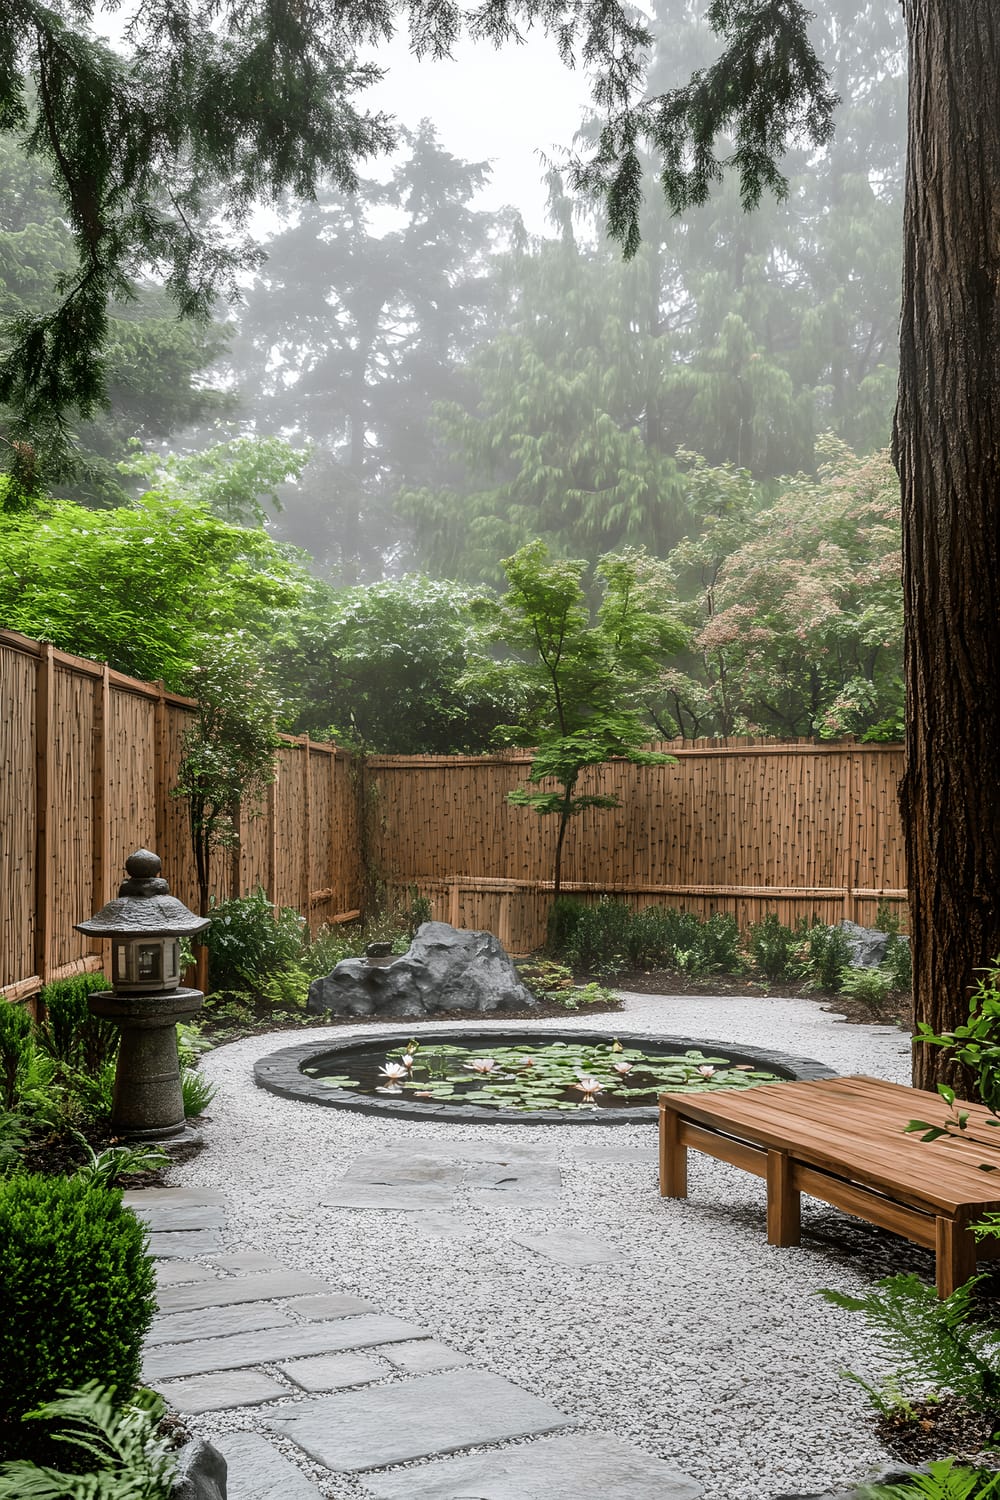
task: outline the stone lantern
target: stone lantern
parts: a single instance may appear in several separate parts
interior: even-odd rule
[[[184,1133],[185,1123],[175,1025],[199,1012],[204,998],[202,991],[180,987],[180,939],[200,932],[209,925],[209,918],[200,918],[170,894],[167,882],[160,876],[161,862],[157,855],[143,848],[130,855],[125,866],[129,878],[122,883],[117,896],[91,918],[75,926],[89,937],[111,940],[113,990],[92,993],[87,1000],[93,1014],[112,1020],[121,1030],[111,1125],[117,1135],[143,1139],[159,1139]]]

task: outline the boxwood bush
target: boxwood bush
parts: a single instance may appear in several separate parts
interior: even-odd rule
[[[35,1457],[31,1432],[41,1424],[22,1424],[20,1418],[39,1403],[52,1400],[60,1391],[99,1381],[125,1402],[139,1382],[142,1341],[155,1311],[153,1264],[146,1251],[146,1231],[136,1216],[123,1206],[121,1192],[82,1179],[20,1174],[0,1182],[0,1286],[3,1290],[3,1315],[0,1319],[0,1458]]]

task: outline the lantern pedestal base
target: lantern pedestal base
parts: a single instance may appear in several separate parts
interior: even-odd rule
[[[186,1129],[175,1026],[200,1011],[204,997],[200,990],[180,988],[158,994],[103,991],[89,995],[88,1004],[93,1014],[110,1020],[122,1030],[116,1072],[111,1127],[116,1136],[139,1140],[157,1140],[182,1134]]]

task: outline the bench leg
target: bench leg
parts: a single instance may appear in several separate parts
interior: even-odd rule
[[[968,1281],[976,1272],[977,1251],[975,1238],[964,1221],[938,1217],[936,1221],[936,1285],[939,1298],[946,1298],[959,1286]]]
[[[677,1111],[660,1106],[659,1155],[659,1180],[661,1196],[683,1198],[687,1196],[687,1148],[680,1143],[680,1121]]]
[[[793,1164],[786,1153],[770,1149],[767,1154],[766,1172],[767,1194],[767,1235],[768,1243],[775,1246],[792,1246],[800,1244],[800,1194],[792,1185]]]

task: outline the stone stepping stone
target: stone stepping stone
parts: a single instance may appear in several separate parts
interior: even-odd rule
[[[468,1169],[465,1180],[473,1203],[478,1206],[501,1207],[551,1207],[557,1202],[561,1186],[561,1173],[555,1162],[536,1162],[506,1165],[482,1165]]]
[[[148,1350],[143,1361],[144,1382],[158,1389],[158,1381],[219,1370],[240,1368],[263,1363],[278,1363],[306,1355],[336,1353],[425,1337],[426,1331],[413,1324],[392,1316],[382,1314],[344,1318],[332,1323],[301,1324],[290,1327],[187,1342]]]
[[[628,1165],[635,1164],[658,1164],[658,1147],[626,1149],[610,1147],[569,1145],[563,1148],[564,1159],[589,1162]]]
[[[250,1251],[223,1254],[212,1255],[212,1264],[230,1274],[239,1274],[278,1271],[286,1269],[283,1263],[274,1256],[262,1252]]]
[[[407,1373],[422,1374],[474,1364],[473,1358],[433,1339],[424,1339],[410,1343],[399,1343],[378,1351],[396,1368]]]
[[[532,1500],[607,1500],[611,1497],[625,1497],[629,1500],[697,1500],[704,1493],[701,1485],[670,1469],[662,1460],[630,1447],[610,1435],[588,1432],[566,1437],[548,1438],[503,1451],[447,1459],[385,1475],[364,1475],[364,1487],[378,1500]]]
[[[158,1391],[175,1411],[185,1415],[197,1415],[201,1413],[258,1404],[289,1395],[287,1388],[263,1373],[251,1370],[241,1370],[220,1374],[209,1374],[162,1384],[158,1387]]]
[[[148,1239],[149,1253],[157,1259],[184,1258],[195,1256],[204,1256],[223,1249],[223,1236],[218,1230],[204,1230],[187,1233],[170,1232],[162,1233],[150,1233]]]
[[[321,1206],[327,1207],[398,1212],[418,1211],[428,1208],[447,1208],[452,1204],[453,1190],[429,1185],[416,1185],[409,1189],[394,1187],[383,1187],[361,1183],[354,1184],[345,1182],[342,1186],[326,1190]]]
[[[155,1346],[282,1326],[292,1326],[292,1321],[287,1314],[266,1303],[262,1303],[176,1313],[154,1318],[146,1340],[148,1346]]]
[[[129,1205],[150,1231],[171,1232],[221,1229],[225,1227],[225,1208],[220,1205],[195,1205],[162,1203],[155,1200]]]
[[[473,1227],[468,1221],[455,1214],[428,1212],[418,1216],[414,1215],[407,1226],[434,1237],[449,1240],[457,1239],[469,1234]]]
[[[316,1277],[295,1271],[281,1271],[255,1274],[241,1277],[222,1278],[186,1285],[164,1288],[158,1299],[161,1313],[184,1312],[203,1308],[220,1307],[240,1303],[291,1297],[302,1294],[324,1293],[329,1290],[325,1282]]]
[[[291,1438],[314,1460],[336,1471],[352,1473],[511,1438],[536,1434],[575,1424],[574,1420],[546,1401],[531,1395],[498,1375],[480,1370],[423,1376],[393,1384],[312,1399],[292,1409],[287,1416],[270,1418],[267,1426]]]
[[[213,1269],[198,1263],[178,1259],[157,1264],[156,1275],[157,1284],[160,1288],[215,1279],[218,1273]]]
[[[280,1366],[283,1373],[298,1386],[311,1393],[330,1391],[368,1383],[386,1376],[389,1372],[386,1366],[380,1361],[360,1355],[344,1354],[340,1355],[319,1356],[291,1361]]]
[[[225,1205],[227,1194],[219,1189],[191,1187],[166,1187],[162,1188],[132,1189],[123,1192],[123,1204],[137,1211],[152,1204],[161,1206],[192,1207],[211,1205]]]
[[[523,1237],[515,1236],[514,1241],[549,1259],[570,1267],[583,1267],[596,1264],[620,1262],[622,1257],[619,1251],[601,1240],[568,1230]]]
[[[540,1144],[518,1144],[489,1141],[411,1137],[401,1138],[394,1155],[442,1157],[449,1161],[492,1162],[511,1163],[517,1161],[555,1161],[557,1153],[552,1147]]]
[[[241,1432],[213,1435],[212,1441],[226,1459],[228,1468],[228,1493],[235,1500],[294,1500],[322,1500],[321,1492],[294,1463],[280,1453],[263,1437],[255,1433]]]
[[[288,1310],[307,1321],[323,1321],[351,1315],[379,1312],[374,1305],[360,1298],[346,1294],[329,1294],[300,1297],[288,1303]]]
[[[466,1171],[462,1166],[438,1159],[387,1151],[363,1156],[351,1163],[342,1181],[385,1187],[407,1187],[427,1184],[455,1190],[461,1185]]]

